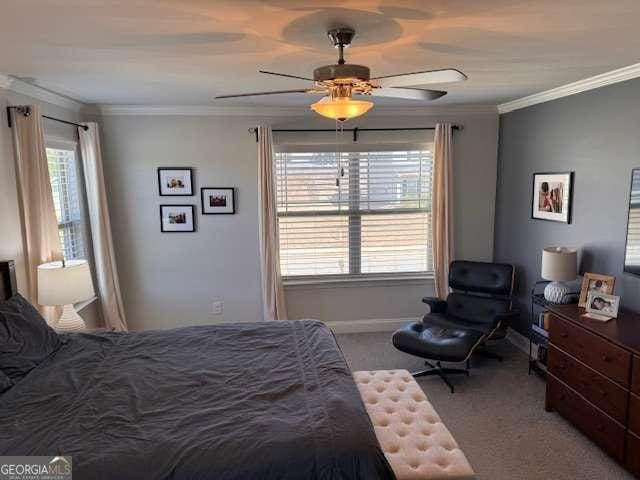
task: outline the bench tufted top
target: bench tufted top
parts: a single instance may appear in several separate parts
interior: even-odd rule
[[[353,374],[355,380],[368,413],[374,426],[378,441],[398,480],[429,480],[433,479],[462,480],[475,478],[474,473],[466,458],[417,383],[407,370],[384,370],[382,371],[360,371]]]

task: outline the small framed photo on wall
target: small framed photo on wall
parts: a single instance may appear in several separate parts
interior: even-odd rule
[[[234,188],[205,187],[201,189],[202,213],[203,215],[214,214],[235,214],[235,207]]]
[[[532,205],[532,218],[565,223],[570,223],[571,219],[571,211],[573,180],[573,172],[566,172],[564,173],[534,173],[533,178]]]
[[[159,196],[190,196],[194,195],[193,186],[193,168],[188,168],[159,167],[158,172]]]
[[[195,232],[195,205],[160,205],[160,210],[161,232],[165,233],[182,232]]]

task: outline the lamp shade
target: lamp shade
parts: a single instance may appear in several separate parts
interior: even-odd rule
[[[362,100],[354,100],[349,97],[335,97],[327,96],[310,106],[310,108],[317,113],[323,116],[340,121],[344,121],[362,115],[374,106],[373,102]]]
[[[575,249],[563,247],[545,247],[542,253],[542,260],[541,277],[546,280],[555,281],[570,281],[576,279],[577,275],[577,252]]]
[[[73,304],[79,302],[89,299],[95,295],[91,274],[87,260],[70,260],[65,262],[64,267],[62,262],[54,262],[43,264],[38,267],[38,303],[42,305],[52,306]]]

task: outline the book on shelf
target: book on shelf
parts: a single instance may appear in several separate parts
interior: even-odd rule
[[[550,335],[548,333],[549,317],[547,312],[541,312],[532,324],[532,329],[537,333],[542,336],[546,338]]]
[[[532,330],[542,336],[546,338],[549,336],[548,331],[541,327],[536,324],[533,324],[532,326]]]
[[[537,354],[537,358],[538,362],[546,367],[547,363],[548,353],[548,348],[542,345],[538,346]]]

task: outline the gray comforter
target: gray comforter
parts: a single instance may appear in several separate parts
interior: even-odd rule
[[[385,459],[348,368],[331,332],[318,321],[293,321],[196,327],[137,333],[76,334],[66,336],[61,348],[0,397],[0,455],[73,455],[75,480],[216,479],[393,479],[393,474]]]

